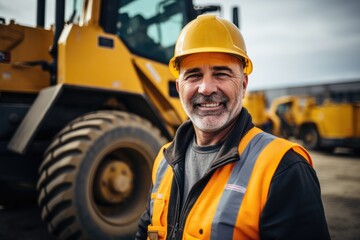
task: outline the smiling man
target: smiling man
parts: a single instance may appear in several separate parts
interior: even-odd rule
[[[243,74],[243,69],[242,65],[237,57],[223,53],[205,53],[192,54],[188,56],[181,61],[180,77],[177,82],[177,87],[183,107],[195,127],[196,139],[198,145],[210,145],[215,144],[226,136],[235,123],[235,120],[238,116],[242,107],[242,100],[244,96],[247,85],[247,76]]]
[[[136,239],[268,239],[330,239],[320,195],[320,186],[312,165],[312,161],[307,151],[299,145],[263,132],[254,126],[250,115],[242,105],[248,82],[248,76],[252,71],[252,62],[248,56],[242,35],[234,25],[226,20],[212,15],[202,15],[184,27],[177,41],[174,57],[170,60],[169,68],[177,80],[177,87],[182,105],[190,119],[179,128],[172,142],[163,147],[154,163],[152,181],[147,208],[140,220]]]

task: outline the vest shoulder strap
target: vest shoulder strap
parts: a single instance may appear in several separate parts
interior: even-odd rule
[[[258,239],[259,225],[259,221],[260,215],[265,205],[267,199],[271,181],[276,170],[279,164],[286,152],[292,149],[303,157],[312,165],[312,160],[306,150],[297,144],[281,138],[274,138],[260,153],[256,162],[248,184],[248,190],[245,195],[238,215],[236,225],[243,227],[237,231],[234,231],[234,239]],[[246,220],[244,225],[244,219]]]

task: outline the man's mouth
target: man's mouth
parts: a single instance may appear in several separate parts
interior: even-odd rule
[[[223,103],[219,103],[213,102],[211,103],[203,103],[197,104],[198,107],[207,108],[215,108],[221,106],[219,105],[223,105]]]
[[[222,112],[226,109],[226,102],[208,102],[204,103],[199,103],[194,105],[194,110],[198,112],[198,114],[203,115],[203,114],[208,115],[208,114],[212,115],[216,115],[221,113]]]
[[[227,107],[228,99],[225,95],[221,94],[215,94],[215,93],[209,96],[205,96],[201,94],[197,94],[191,99],[190,103],[192,106],[194,113],[196,113],[200,115],[218,115],[225,111]]]

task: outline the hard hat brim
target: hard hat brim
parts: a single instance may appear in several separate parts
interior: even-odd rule
[[[226,48],[212,47],[206,47],[202,48],[198,48],[185,51],[180,55],[174,56],[169,62],[169,67],[170,71],[175,78],[179,78],[179,68],[180,60],[189,55],[199,53],[208,53],[206,52],[212,53],[210,52],[219,53],[225,53],[230,54],[236,57],[241,57],[245,59],[246,61],[246,65],[244,68],[244,72],[247,76],[248,75],[252,72],[253,68],[252,62],[245,52],[243,54],[238,52],[243,52],[240,48],[239,51],[232,51]]]

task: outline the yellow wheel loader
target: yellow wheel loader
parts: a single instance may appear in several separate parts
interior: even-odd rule
[[[305,147],[311,150],[315,149],[332,150],[336,147],[346,147],[355,149],[357,152],[360,148],[360,103],[353,102],[341,103],[334,102],[329,99],[325,100],[322,104],[317,104],[315,97],[303,96],[284,96],[276,99],[272,102],[269,114],[278,119],[279,125],[277,128],[280,136],[287,137],[293,136],[302,140]]]
[[[264,131],[269,133],[276,134],[278,125],[279,125],[277,116],[275,118],[267,112],[267,100],[264,92],[262,91],[254,91],[252,92],[247,92],[244,99],[243,100],[243,106],[248,110],[252,117],[253,123]]]
[[[25,191],[29,197],[36,193],[41,211],[42,218],[47,224],[49,231],[59,239],[133,239],[139,218],[144,210],[151,180],[151,168],[159,148],[167,141],[171,140],[177,128],[187,117],[183,111],[177,94],[175,80],[168,70],[167,63],[173,54],[174,46],[179,33],[183,26],[198,15],[207,12],[220,10],[219,6],[194,6],[191,0],[112,0],[56,1],[55,24],[49,29],[45,29],[45,0],[38,0],[37,27],[19,25],[13,19],[8,23],[2,18],[0,27],[0,205],[10,205],[25,199]]]

